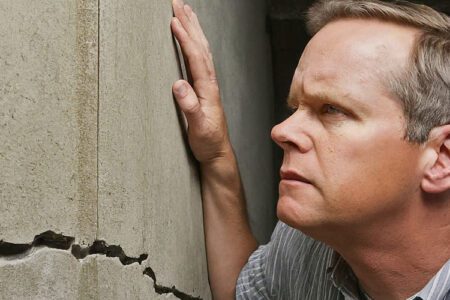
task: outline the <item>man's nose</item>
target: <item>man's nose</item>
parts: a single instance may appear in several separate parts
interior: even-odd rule
[[[308,152],[313,146],[311,138],[301,127],[300,122],[301,120],[298,119],[298,115],[294,114],[285,120],[281,123],[273,127],[271,134],[272,139],[285,151],[292,149],[296,149],[303,153]]]

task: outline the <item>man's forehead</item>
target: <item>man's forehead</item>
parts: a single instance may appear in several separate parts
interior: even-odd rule
[[[313,74],[313,75],[297,70],[294,79],[287,101],[288,106],[295,107],[302,103],[311,102],[309,103],[318,102],[325,102],[336,103],[340,102],[342,104],[351,102],[357,106],[360,101],[352,93],[352,89],[357,88],[355,85],[353,88],[347,88],[338,85],[340,84],[339,79],[332,75],[336,73],[331,72],[328,74]]]
[[[365,76],[375,75],[379,75],[384,72],[405,67],[409,60],[413,44],[419,31],[414,28],[376,20],[350,19],[341,19],[328,24],[315,35],[308,44],[301,58],[299,66],[299,70],[314,69],[313,73],[319,74],[318,70],[329,68],[328,73],[334,69],[338,72],[344,73],[356,71],[361,74],[366,72]]]
[[[414,38],[414,30],[409,28],[398,28],[394,25],[378,21],[356,20],[337,20],[326,26],[314,36],[303,53],[295,73],[287,104],[295,106],[299,99],[328,100],[338,99],[343,100],[352,100],[353,104],[368,102],[375,99],[381,94],[385,95],[389,94],[386,84],[386,79],[393,70],[405,67],[408,60]],[[395,43],[404,43],[399,46]]]

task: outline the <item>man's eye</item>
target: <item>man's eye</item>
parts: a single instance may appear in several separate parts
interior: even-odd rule
[[[331,115],[340,114],[345,114],[342,110],[335,106],[330,104],[326,104],[322,106],[321,111],[322,113],[327,114],[333,114]]]

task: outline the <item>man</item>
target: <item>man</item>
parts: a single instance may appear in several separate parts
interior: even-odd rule
[[[197,18],[190,7],[177,0],[173,2],[175,17],[172,21],[172,29],[182,48],[193,78],[193,86],[182,80],[173,85],[175,98],[190,124],[188,134],[190,145],[201,166],[206,237],[210,282],[214,299],[296,299],[450,299],[450,19],[427,7],[405,3],[387,3],[376,0],[337,0],[319,1],[309,11],[308,25],[313,35],[302,56],[295,72],[288,101],[294,112],[287,120],[273,128],[272,138],[284,151],[277,214],[280,220],[269,243],[258,248],[249,228],[238,170],[228,136],[211,55]]]

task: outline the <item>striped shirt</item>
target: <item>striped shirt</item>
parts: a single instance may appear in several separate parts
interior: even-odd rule
[[[348,265],[340,256],[329,247],[311,238],[279,221],[269,243],[258,248],[251,256],[239,276],[236,287],[236,300],[249,299],[268,299],[293,300],[297,299],[324,300],[350,300],[371,299],[359,289],[357,279]],[[450,259],[421,291],[407,300],[450,300]]]

